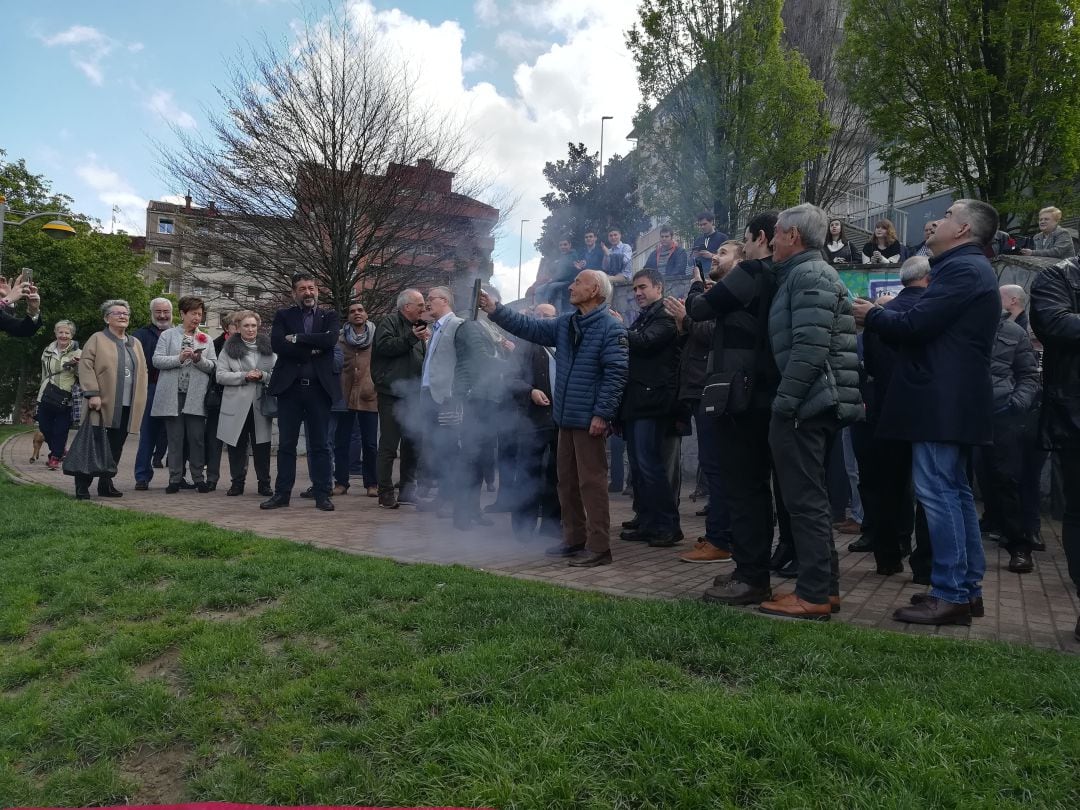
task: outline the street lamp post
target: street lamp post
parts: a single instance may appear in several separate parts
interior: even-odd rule
[[[75,230],[70,224],[59,218],[65,215],[60,212],[33,212],[29,213],[12,211],[7,205],[5,196],[0,195],[0,278],[4,272],[2,267],[3,257],[3,242],[5,226],[19,226],[36,219],[48,217],[55,217],[41,228],[50,237],[56,239],[67,239],[76,234]],[[7,220],[9,212],[14,215],[17,219]],[[18,218],[21,214],[22,218]]]
[[[602,178],[604,168],[603,159],[604,149],[603,151],[604,135],[604,125],[607,120],[612,120],[613,116],[602,116],[601,121],[600,147],[599,158],[599,174]]]
[[[521,275],[522,267],[523,245],[523,228],[525,223],[530,221],[526,219],[522,219],[520,222],[519,241],[519,261],[517,287],[517,298],[521,299]]]

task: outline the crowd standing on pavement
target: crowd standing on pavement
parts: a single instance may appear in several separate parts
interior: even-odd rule
[[[293,304],[277,311],[267,335],[257,312],[228,312],[215,342],[202,329],[207,304],[195,295],[180,298],[178,325],[168,298],[151,301],[148,324],[128,333],[132,313],[124,300],[103,302],[104,327],[79,347],[71,321],[59,320],[42,360],[37,416],[54,470],[62,465],[75,400],[95,414],[117,463],[128,434],[139,433],[134,489],[147,491],[167,452],[169,494],[215,492],[224,448],[232,497],[244,495],[250,452],[264,510],[292,506],[300,431],[304,430],[310,487],[299,494],[329,513],[356,475],[381,508],[414,507],[447,519],[457,532],[492,524],[493,513],[508,512],[514,538],[550,537],[547,554],[581,568],[616,563],[610,515],[611,480],[622,486],[622,460],[608,440],[623,439],[629,459],[634,514],[616,537],[665,549],[684,541],[680,518],[682,438],[694,433],[707,503],[705,535],[679,557],[689,564],[728,564],[702,596],[709,603],[751,606],[781,617],[823,621],[842,608],[834,530],[861,532],[851,549],[873,553],[880,576],[905,575],[929,587],[893,616],[902,623],[967,625],[983,615],[984,538],[998,536],[1009,553],[1009,571],[1029,574],[1045,544],[1040,531],[1040,481],[1051,450],[1056,452],[1065,505],[1062,538],[1070,576],[1080,592],[1080,264],[1056,207],[1040,211],[1040,230],[1026,249],[1001,236],[996,210],[979,200],[959,199],[924,229],[925,242],[910,249],[900,244],[891,221],[879,221],[861,251],[846,238],[843,224],[812,204],[752,214],[737,240],[717,231],[712,213],[702,213],[689,252],[666,225],[641,270],[632,272],[632,250],[617,228],[587,233],[581,254],[564,238],[519,311],[486,290],[463,318],[449,288],[402,289],[393,312],[373,323],[361,302],[350,303],[343,326],[334,310],[319,306],[319,285],[305,272],[292,277]],[[0,282],[0,329],[27,337],[41,328],[39,290],[23,278]],[[897,266],[901,290],[872,301],[852,296],[836,270],[850,264]],[[1062,260],[1038,272],[1029,288],[999,284],[988,260],[1003,247]],[[850,516],[836,521],[828,471],[838,453],[850,479]],[[629,284],[638,311],[628,325],[612,305],[613,284]],[[479,493],[498,467],[496,502],[482,510]],[[279,434],[276,480],[270,481],[270,448],[274,420]],[[772,591],[773,572],[795,580],[791,593]],[[109,475],[100,475],[96,494],[120,498]],[[75,474],[76,498],[90,499],[90,477]],[[667,294],[673,279],[692,281],[684,299]],[[975,481],[986,503],[981,518],[976,510]]]

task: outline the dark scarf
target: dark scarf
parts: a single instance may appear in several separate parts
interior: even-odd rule
[[[237,360],[242,359],[248,352],[248,348],[239,333],[235,333],[227,339],[224,348],[224,353],[231,358]],[[262,334],[257,334],[255,342],[259,353],[265,356],[269,356],[273,354],[269,338]]]

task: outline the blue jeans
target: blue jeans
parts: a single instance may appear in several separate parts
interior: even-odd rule
[[[611,457],[610,464],[610,486],[615,491],[620,492],[624,489],[625,481],[625,463],[624,459],[625,449],[625,440],[620,436],[613,434],[608,438],[608,443]]]
[[[363,482],[365,488],[377,486],[375,457],[377,450],[378,414],[374,411],[348,411],[333,413],[335,423],[332,435],[334,450],[334,474],[336,483],[348,487],[353,457],[360,456]],[[359,442],[354,441],[354,429],[358,426],[361,438]]]
[[[634,463],[634,483],[635,493],[641,492],[641,497],[636,499],[639,505],[640,529],[645,532],[660,534],[674,532],[679,524],[675,498],[664,462],[662,443],[668,420],[646,418],[629,420],[626,424],[627,446]]]
[[[731,521],[726,494],[724,490],[719,449],[718,428],[715,417],[702,413],[700,403],[694,417],[697,440],[699,466],[705,478],[708,494],[708,508],[705,524],[705,540],[715,547],[731,552]]]
[[[151,482],[154,472],[151,462],[156,450],[158,458],[163,456],[167,443],[166,426],[163,418],[151,416],[151,412],[156,389],[156,383],[147,385],[146,404],[140,425],[139,440],[134,469],[135,481]]]
[[[981,596],[981,583],[986,568],[980,529],[973,496],[967,476],[967,467],[971,451],[970,447],[950,443],[916,442],[913,446],[913,473],[916,495],[926,514],[932,551],[931,595],[951,603],[962,604]]]
[[[845,470],[848,479],[850,491],[850,509],[851,519],[862,525],[865,517],[859,489],[860,475],[857,459],[852,441],[852,429],[849,425],[842,430],[842,445]]]

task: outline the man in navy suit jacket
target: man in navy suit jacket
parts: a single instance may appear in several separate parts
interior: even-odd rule
[[[990,205],[976,200],[955,200],[926,242],[932,251],[930,284],[917,303],[905,312],[883,309],[860,299],[852,307],[857,319],[865,322],[865,329],[900,347],[881,412],[876,437],[912,442],[914,489],[927,517],[933,555],[930,593],[894,613],[896,620],[912,623],[970,625],[972,615],[983,616],[981,580],[985,571],[985,559],[975,506],[966,470],[972,447],[991,444],[993,433],[993,391],[989,364],[1002,308],[995,273],[982,251],[998,231],[998,214]]]
[[[271,345],[277,358],[267,391],[278,398],[279,442],[277,476],[274,495],[260,505],[263,510],[288,506],[295,481],[297,445],[301,423],[304,425],[316,506],[323,511],[334,511],[331,499],[331,464],[328,446],[328,426],[332,402],[340,395],[340,384],[333,367],[334,348],[339,336],[339,320],[336,312],[318,308],[318,288],[313,276],[299,272],[291,278],[295,306],[276,311],[271,331]]]

